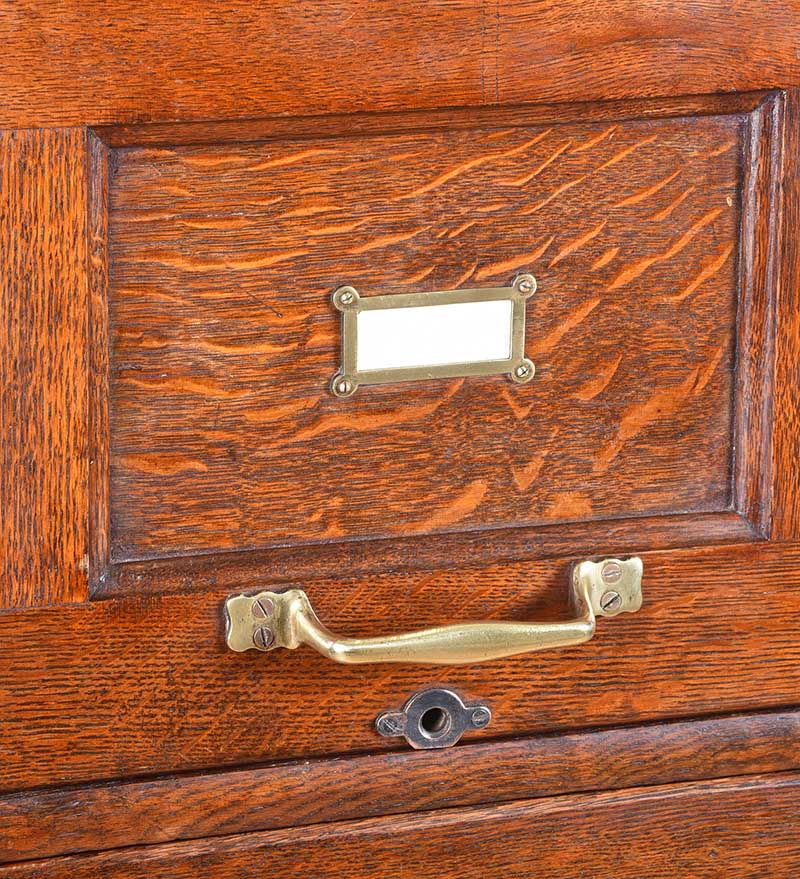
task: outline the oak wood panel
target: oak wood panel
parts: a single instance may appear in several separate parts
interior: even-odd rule
[[[89,216],[90,260],[89,332],[86,344],[89,372],[89,409],[88,413],[89,433],[89,580],[92,587],[103,584],[108,576],[110,517],[109,405],[109,357],[110,351],[108,293],[108,204],[109,149],[101,140],[91,135],[90,169],[92,194]]]
[[[355,537],[371,537],[674,512],[723,510],[729,508],[742,117],[730,116],[569,126],[460,131],[217,147],[150,148],[118,151],[112,169],[110,235],[112,339],[112,561]],[[537,362],[538,378],[521,388],[499,377],[365,388],[349,401],[332,398],[326,387],[338,364],[339,320],[328,299],[332,287],[352,282],[364,293],[504,284],[522,268],[538,274],[541,288],[528,307],[528,353]]]
[[[746,137],[745,164],[742,204],[742,243],[740,257],[740,293],[737,347],[736,430],[734,480],[734,504],[761,534],[769,534],[773,511],[771,449],[773,419],[775,304],[781,260],[778,237],[781,208],[781,171],[784,161],[782,142],[784,94],[775,94],[764,99],[748,117]]]
[[[233,552],[128,562],[112,566],[95,584],[92,594],[95,599],[139,593],[201,592],[222,589],[247,591],[256,583],[261,586],[336,577],[344,570],[350,575],[368,576],[380,571],[419,571],[442,567],[452,570],[466,567],[563,556],[590,556],[629,555],[648,551],[752,541],[761,537],[748,520],[736,512],[637,517],[593,522],[564,523],[534,528],[509,528],[492,532],[490,540],[483,531],[405,537],[391,540],[333,541],[316,545]]]
[[[775,360],[774,433],[771,463],[774,483],[773,498],[772,536],[778,539],[792,539],[800,535],[800,249],[797,232],[800,227],[800,93],[797,89],[787,92],[782,147],[783,164],[781,182],[783,196],[781,225],[775,230],[780,249],[780,285],[776,313],[777,330]]]
[[[550,103],[539,100],[533,103],[400,111],[377,111],[317,116],[273,116],[241,120],[234,119],[163,123],[123,124],[94,127],[93,132],[111,148],[129,147],[239,144],[276,139],[291,139],[400,133],[404,132],[518,126],[547,125],[595,121],[603,122],[734,114],[752,111],[762,101],[778,98],[779,90],[753,91],[716,94],[685,94],[668,97],[597,101],[571,100],[567,103]]]
[[[788,774],[551,798],[478,809],[456,810],[234,836],[25,863],[0,869],[0,876],[9,879],[95,879],[134,879],[156,875],[170,879],[230,879],[267,872],[285,879],[335,879],[389,875],[403,879],[429,874],[446,879],[529,879],[582,879],[587,876],[612,876],[616,879],[673,879],[678,876],[696,879],[763,879],[794,879],[800,869],[800,848],[797,843],[797,799],[800,792],[800,776]]]
[[[800,713],[792,712],[728,717],[467,745],[443,751],[417,751],[291,763],[254,769],[36,792],[0,797],[0,861],[40,858],[74,852],[106,849],[432,809],[453,808],[595,790],[606,790],[674,782],[796,769],[800,758]]]
[[[89,194],[86,133],[79,129],[0,132],[0,608],[77,601],[87,596],[87,417],[86,344],[88,279],[87,262],[87,217]]]
[[[344,0],[334,3],[229,0],[212,10],[201,2],[136,3],[126,0],[86,12],[85,4],[71,0],[54,5],[43,0],[19,0],[0,9],[0,32],[4,38],[5,62],[0,82],[0,125],[27,126],[248,118],[271,115],[492,104],[524,100],[564,101],[743,90],[798,84],[800,76],[796,47],[798,3],[794,0],[756,0],[743,9],[721,0],[605,0],[590,5],[579,0],[449,0],[411,5],[382,0]]]
[[[171,596],[141,596],[60,608],[0,614],[0,758],[3,790],[302,757],[406,748],[376,736],[373,719],[424,686],[448,684],[468,698],[486,699],[495,714],[489,727],[465,740],[730,712],[768,710],[795,703],[800,682],[800,650],[794,629],[800,606],[800,544],[764,544],[645,554],[644,607],[638,613],[600,622],[598,635],[586,645],[474,666],[445,669],[417,666],[337,666],[309,650],[235,654],[225,648],[222,606],[226,592]],[[365,635],[470,619],[549,619],[566,617],[567,562],[555,560],[458,571],[354,577],[316,582],[307,589],[322,620],[341,633]]]

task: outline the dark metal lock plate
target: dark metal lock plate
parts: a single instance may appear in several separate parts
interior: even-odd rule
[[[479,703],[466,704],[454,691],[436,688],[421,691],[410,698],[401,711],[387,711],[378,716],[376,723],[377,732],[386,737],[403,737],[414,749],[430,749],[450,747],[456,743],[466,731],[485,728],[491,720],[491,710],[487,705]]]

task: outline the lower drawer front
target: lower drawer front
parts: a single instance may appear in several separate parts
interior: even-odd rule
[[[285,879],[372,879],[379,876],[457,879],[607,877],[639,879],[661,877],[796,877],[800,868],[800,847],[797,836],[796,805],[800,789],[800,775],[754,777],[529,801],[490,808],[458,810],[234,836],[26,863],[0,870],[0,877],[132,879],[138,877],[238,879],[242,876],[267,874]]]
[[[579,646],[464,667],[337,665],[310,650],[235,653],[226,648],[220,626],[225,592],[103,602],[0,616],[0,789],[11,790],[286,760],[406,748],[404,740],[382,738],[374,725],[379,712],[400,708],[411,694],[428,687],[445,687],[492,708],[490,725],[467,733],[462,742],[743,711],[762,711],[796,703],[800,684],[800,646],[795,635],[800,606],[800,545],[764,544],[643,554],[645,603],[639,612],[601,621],[595,639]],[[547,620],[566,614],[567,565],[548,560],[468,571],[387,575],[366,583],[353,578],[310,584],[309,591],[322,619],[335,631],[367,637],[390,623],[395,631],[473,619]]]

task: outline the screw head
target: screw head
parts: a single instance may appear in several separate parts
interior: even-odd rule
[[[265,597],[254,602],[251,609],[252,616],[257,619],[265,619],[273,615],[274,609],[274,605],[271,599]]]
[[[603,567],[601,571],[601,577],[605,583],[612,584],[619,582],[622,576],[622,569],[620,564],[616,562],[608,562]]]
[[[526,380],[532,376],[533,372],[531,365],[528,363],[523,363],[514,368],[514,375],[517,380]]]
[[[536,280],[532,275],[524,274],[517,278],[514,285],[519,292],[526,296],[530,295],[536,291]]]
[[[401,720],[398,716],[386,713],[378,717],[376,721],[376,728],[381,735],[389,737],[400,736],[403,732],[404,726]]]
[[[262,650],[268,650],[276,639],[273,632],[269,627],[263,626],[256,629],[253,636],[253,640],[256,647]]]
[[[471,718],[472,725],[476,728],[482,728],[488,725],[491,719],[491,712],[486,706],[478,706],[472,711]]]
[[[333,298],[334,306],[340,310],[349,308],[357,302],[358,298],[357,292],[354,287],[347,286],[338,288],[334,293]]]
[[[614,591],[610,591],[602,594],[600,601],[600,606],[604,612],[612,613],[620,609],[622,601],[620,594]]]
[[[332,377],[330,387],[333,394],[338,397],[347,397],[353,394],[358,387],[358,382],[354,379],[338,373]]]

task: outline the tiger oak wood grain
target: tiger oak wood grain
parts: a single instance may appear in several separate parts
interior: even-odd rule
[[[91,135],[89,160],[92,185],[92,196],[89,213],[90,252],[89,257],[89,332],[86,344],[89,373],[89,401],[88,412],[89,434],[89,539],[88,554],[89,578],[91,587],[104,583],[108,575],[110,521],[109,454],[109,352],[108,265],[108,197],[109,149],[97,136]]]
[[[173,879],[231,879],[268,872],[286,879],[366,877],[387,874],[403,879],[429,874],[448,879],[529,879],[582,879],[588,875],[633,879],[673,879],[677,876],[695,879],[763,879],[794,879],[800,867],[796,812],[800,778],[795,774],[782,774],[534,800],[485,808],[461,809],[233,836],[31,862],[0,868],[2,879],[96,879],[135,879],[156,875]]]
[[[784,154],[782,139],[786,120],[784,110],[785,98],[781,93],[764,98],[747,117],[745,141],[739,292],[736,388],[735,392],[734,505],[753,525],[758,532],[766,536],[770,533],[773,510],[773,476],[771,462],[772,451],[775,335],[782,330],[775,323],[775,306],[781,258],[778,242],[782,204],[781,181],[782,167],[792,159]]]
[[[758,0],[743,7],[717,0],[604,0],[590,4],[575,0],[457,0],[408,5],[385,0],[342,0],[336,3],[230,0],[213,9],[197,0],[137,3],[126,0],[90,9],[76,0],[52,4],[42,0],[21,0],[0,7],[0,33],[4,38],[5,60],[0,77],[0,125],[8,127],[248,118],[263,116],[508,103],[522,101],[569,101],[748,90],[800,84],[800,63],[796,54],[797,0]]]
[[[111,561],[360,537],[376,537],[674,512],[722,511],[730,507],[733,366],[735,341],[742,117],[734,116],[567,126],[456,131],[236,146],[128,149],[115,153],[110,184],[111,432]],[[537,364],[537,380],[521,388],[499,377],[368,387],[347,401],[332,397],[327,386],[339,360],[339,317],[328,301],[331,289],[347,281],[363,293],[501,285],[522,269],[538,274],[540,289],[529,305],[527,351]]]
[[[289,763],[254,769],[43,791],[0,797],[0,862],[122,847],[434,809],[460,807],[603,789],[613,789],[694,780],[701,765],[704,779],[796,769],[800,758],[800,715],[796,712],[725,717],[467,745],[444,751],[417,751]]]
[[[711,711],[772,711],[797,702],[798,530],[797,222],[798,94],[686,96],[695,92],[784,88],[800,83],[798,0],[730,4],[715,0],[552,0],[377,2],[78,3],[22,0],[0,6],[0,269],[0,557],[0,784],[6,790],[66,784],[71,788],[0,797],[18,842],[3,840],[13,859],[84,848],[85,855],[0,867],[5,876],[415,876],[797,876],[797,776],[740,779],[486,806],[484,798],[543,796],[586,787],[660,783],[710,773],[776,771],[795,765],[796,714],[698,721]],[[283,283],[309,254],[259,267],[289,222],[299,231],[327,222],[325,213],[278,217],[292,206],[266,204],[275,181],[287,200],[340,195],[355,174],[376,202],[414,172],[422,188],[455,164],[489,156],[478,139],[493,134],[491,150],[515,149],[515,134],[549,129],[546,138],[500,161],[507,180],[524,178],[538,201],[502,196],[489,162],[468,168],[408,204],[406,226],[379,234],[412,233],[411,210],[438,227],[347,258],[388,258],[388,277],[421,284],[465,276],[482,226],[466,215],[446,228],[440,217],[471,207],[485,226],[495,212],[521,237],[546,217],[554,237],[537,259],[546,276],[589,279],[575,299],[589,303],[595,277],[611,285],[619,264],[669,254],[615,291],[650,312],[636,345],[661,361],[683,352],[687,376],[659,375],[673,391],[697,368],[695,422],[657,401],[602,476],[589,471],[539,528],[486,528],[488,506],[445,525],[461,534],[402,533],[397,518],[425,521],[396,502],[351,543],[267,548],[253,534],[286,528],[279,497],[244,523],[206,503],[204,515],[228,536],[228,548],[194,532],[190,505],[204,500],[154,472],[139,521],[125,520],[128,494],[108,473],[111,416],[125,426],[114,383],[118,324],[109,324],[107,288],[120,267],[106,245],[133,235],[110,209],[122,174],[130,174],[126,222],[138,211],[140,242],[186,265],[150,265],[134,297],[173,296],[160,304],[166,340],[231,345],[255,331],[233,324],[224,298]],[[224,651],[220,611],[228,591],[299,578],[331,626],[364,634],[462,618],[564,615],[566,565],[578,555],[647,549],[646,605],[639,615],[603,622],[597,640],[581,649],[444,673],[429,669],[337,670],[307,653],[238,657]],[[413,754],[374,735],[373,716],[429,683],[445,683],[493,703],[494,724],[447,755]],[[553,350],[585,358],[578,408],[613,399],[622,366],[593,398],[613,360],[589,331],[597,306],[572,328],[570,309],[552,315]],[[585,496],[629,454],[650,454],[649,487],[585,510]],[[543,449],[532,408],[507,433],[500,457],[532,491],[539,476],[529,454]],[[452,447],[444,479],[423,485],[433,501],[476,484],[464,471],[473,437]],[[237,488],[252,476],[222,432],[213,455],[229,457],[215,489],[256,508]],[[163,417],[128,439],[146,445],[168,422],[176,401],[157,385],[138,401]],[[256,165],[336,145],[354,152],[346,161],[325,152],[254,172],[215,163],[243,154]],[[209,351],[188,370],[194,382],[217,357],[218,387],[227,391],[237,373],[219,363],[240,354]],[[178,423],[220,432],[209,406],[191,406],[187,384]],[[185,352],[143,332],[130,349],[181,362]],[[605,165],[624,136],[644,129],[664,135]],[[339,266],[350,241],[375,242],[366,223],[342,235],[327,264]],[[431,145],[431,153],[389,164],[378,145]],[[439,405],[455,437],[464,386]],[[141,526],[181,513],[170,544]],[[268,832],[149,846],[172,837],[257,829]],[[560,425],[558,466],[574,467],[570,425]],[[365,817],[369,820],[290,830],[276,824]],[[527,246],[475,266],[475,273],[547,243],[542,237]],[[96,126],[103,131],[29,130],[28,126]],[[718,207],[723,210],[683,243],[693,223]],[[237,389],[261,386],[261,360]],[[377,813],[431,808],[439,814],[379,817]],[[447,251],[464,261],[460,274],[448,275]],[[642,330],[643,322],[620,308],[617,321]],[[214,555],[149,559],[207,547]],[[664,331],[666,308],[688,325]],[[303,367],[308,350],[302,344],[285,355]],[[487,499],[512,496],[487,479]],[[86,565],[95,594],[112,600],[86,601]],[[589,141],[553,152],[577,131]],[[199,330],[174,305],[196,309]],[[679,549],[716,540],[740,545]],[[226,265],[252,259],[245,276]],[[440,778],[442,764],[466,774]],[[365,538],[396,530],[396,541]],[[635,722],[636,729],[588,730]],[[259,441],[278,433],[265,421]]]
[[[774,484],[772,500],[772,536],[776,539],[794,539],[800,534],[800,251],[798,247],[797,232],[800,215],[800,95],[797,90],[789,90],[785,99],[782,151],[783,161],[781,184],[783,199],[781,224],[775,231],[780,257],[779,269],[780,275],[779,292],[775,309],[777,332],[775,356],[774,431],[771,462]]]
[[[86,340],[88,276],[87,267],[87,214],[89,195],[86,133],[78,129],[0,132],[0,608],[55,604],[87,598],[87,417]]]
[[[490,727],[464,741],[728,712],[769,710],[794,703],[800,682],[800,653],[794,625],[800,609],[800,544],[758,544],[645,554],[644,607],[637,613],[599,622],[597,637],[585,645],[481,665],[445,669],[417,666],[339,666],[308,650],[234,654],[225,647],[221,604],[229,591],[171,596],[138,596],[53,609],[43,608],[0,614],[0,783],[5,790],[353,752],[405,749],[405,744],[379,738],[373,725],[378,712],[402,705],[412,692],[429,685],[449,685],[468,698],[485,699],[495,712]],[[334,578],[305,585],[321,619],[338,633],[372,635],[461,620],[567,618],[565,559],[462,570]]]
[[[111,148],[155,146],[222,145],[278,139],[293,139],[372,134],[395,134],[413,131],[472,129],[490,126],[497,128],[587,122],[618,122],[658,118],[679,118],[715,115],[728,115],[751,111],[762,101],[775,99],[782,93],[778,90],[756,90],[744,92],[678,95],[667,97],[597,101],[571,100],[567,103],[550,103],[544,102],[420,110],[378,111],[317,116],[273,116],[242,120],[226,119],[183,122],[98,126],[93,128],[96,135]]]
[[[736,512],[611,519],[594,522],[563,523],[535,528],[510,528],[491,535],[491,541],[483,531],[405,537],[390,540],[334,541],[316,545],[191,556],[147,560],[112,565],[95,585],[92,594],[96,598],[144,593],[206,592],[218,589],[252,591],[254,583],[264,586],[336,577],[343,571],[367,577],[379,571],[416,571],[444,567],[452,570],[466,567],[563,556],[594,556],[629,555],[648,551],[754,541],[762,536],[747,519]]]

